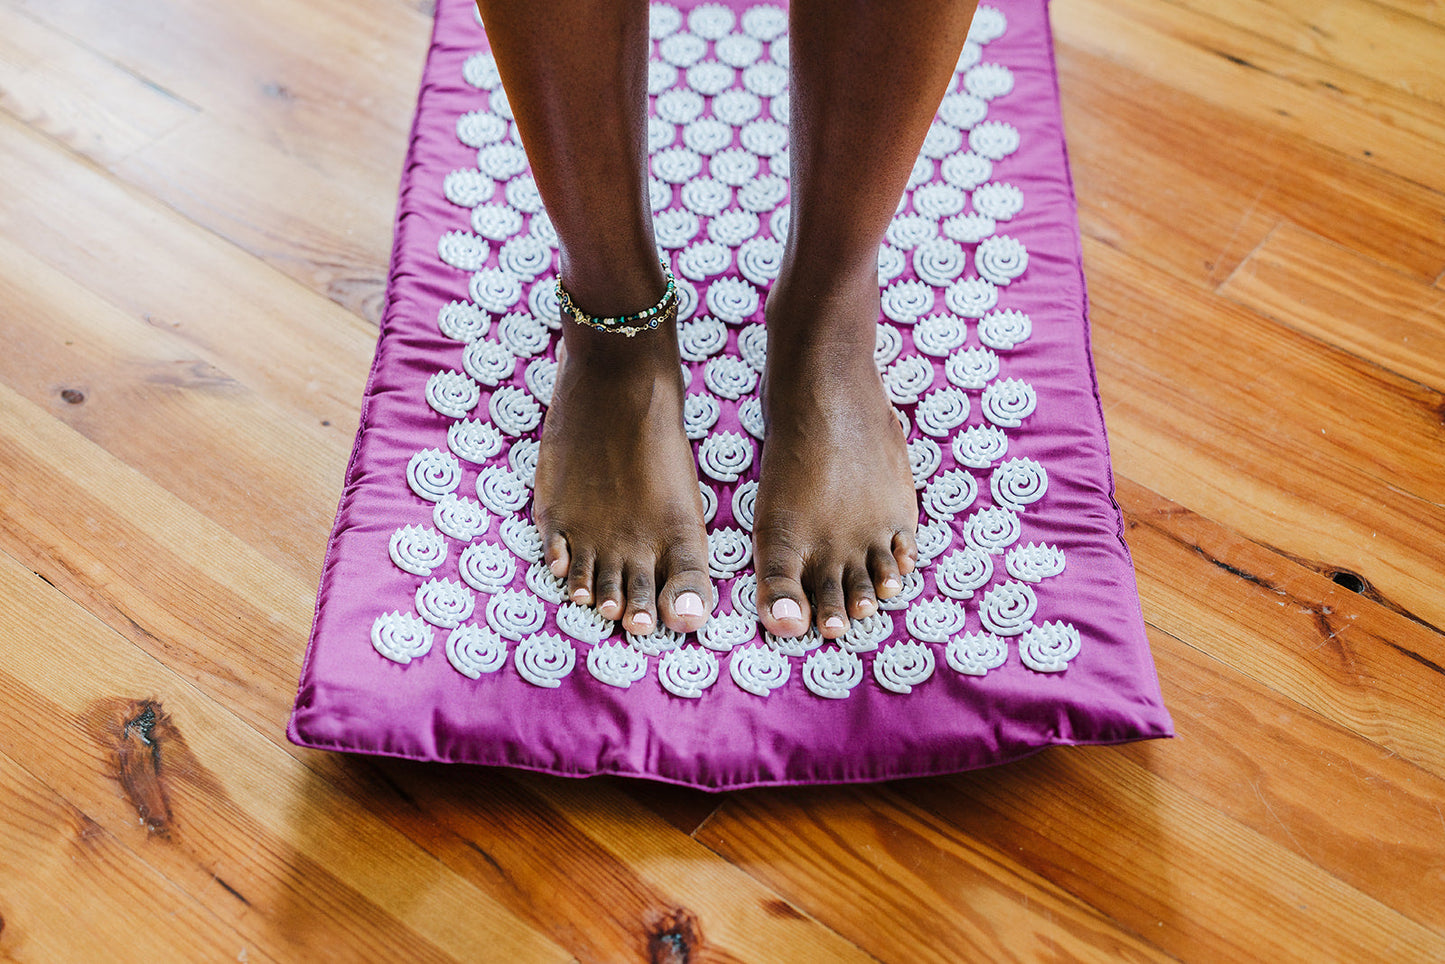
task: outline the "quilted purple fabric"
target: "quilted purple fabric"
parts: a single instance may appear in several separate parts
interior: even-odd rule
[[[839,642],[768,639],[755,621],[750,532],[761,426],[755,391],[765,349],[761,311],[787,229],[787,23],[785,10],[763,3],[653,4],[650,145],[655,226],[683,290],[681,337],[690,387],[686,423],[698,454],[720,610],[698,635],[632,638],[591,611],[567,604],[544,566],[529,510],[538,435],[556,366],[555,237],[534,186],[482,31],[469,0],[441,0],[400,197],[387,304],[352,459],[325,561],[314,626],[288,735],[305,746],[433,760],[513,766],[575,776],[614,772],[712,789],[887,779],[960,770],[1014,759],[1048,745],[1106,743],[1169,735],[1122,532],[1089,350],[1086,295],[1044,0],[992,0],[983,6],[879,256],[883,303],[876,362],[907,429],[920,500],[920,547],[927,561],[902,595]]]

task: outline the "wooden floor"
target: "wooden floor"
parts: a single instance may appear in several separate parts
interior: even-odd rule
[[[864,788],[709,795],[612,780],[582,782],[342,757],[292,748],[282,736],[382,302],[397,181],[431,21],[423,0],[0,0],[0,903],[0,958],[28,961],[961,961],[965,960],[1436,961],[1445,959],[1445,85],[1445,4],[1434,0],[1054,0],[1053,16],[1092,302],[1097,367],[1150,637],[1179,736],[1174,742],[1053,752],[995,771]]]

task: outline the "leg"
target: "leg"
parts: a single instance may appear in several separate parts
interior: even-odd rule
[[[905,445],[872,359],[880,302],[876,263],[877,251],[968,33],[974,0],[794,0],[791,11],[792,215],[783,269],[767,300],[768,362],[763,385],[769,431],[763,453],[755,529],[760,615],[767,629],[783,635],[799,635],[813,621],[827,638],[841,636],[852,618],[864,617],[901,588],[900,576],[915,567],[917,506]]]
[[[683,391],[675,330],[670,324],[632,338],[594,331],[564,317],[562,358],[541,441],[533,510],[552,570],[568,578],[570,596],[642,635],[657,628],[658,612],[669,627],[686,632],[700,626],[714,603],[694,458],[682,426]],[[579,307],[602,316],[635,312],[656,302],[665,287],[654,240],[647,186],[646,118],[647,6],[643,0],[479,0],[478,4],[538,187],[559,236],[561,276]]]

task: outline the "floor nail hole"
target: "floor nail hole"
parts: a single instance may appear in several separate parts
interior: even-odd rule
[[[1332,579],[1335,583],[1355,593],[1361,593],[1366,588],[1366,584],[1362,577],[1352,572],[1346,571],[1338,571],[1333,574]]]
[[[85,400],[85,394],[79,390],[67,388],[62,390],[60,393],[62,400],[70,404],[82,404]]]

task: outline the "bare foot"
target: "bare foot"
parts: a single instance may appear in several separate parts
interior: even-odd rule
[[[572,602],[595,606],[606,619],[621,620],[625,630],[642,636],[658,629],[658,613],[666,626],[681,633],[701,627],[714,605],[714,591],[708,574],[706,534],[694,458],[681,421],[684,395],[675,331],[669,326],[630,337],[585,329],[567,320],[553,397],[541,437],[535,489],[535,520],[541,532],[548,565],[557,576],[566,578]]]
[[[877,600],[900,592],[902,575],[916,567],[917,502],[903,434],[872,359],[880,294],[871,269],[857,284],[831,286],[821,293],[802,294],[784,281],[774,286],[767,305],[768,355],[763,387],[767,434],[763,450],[754,531],[758,578],[758,611],[765,628],[780,636],[800,636],[814,621],[823,637],[836,638],[847,632],[850,618],[863,618],[877,612]]]

